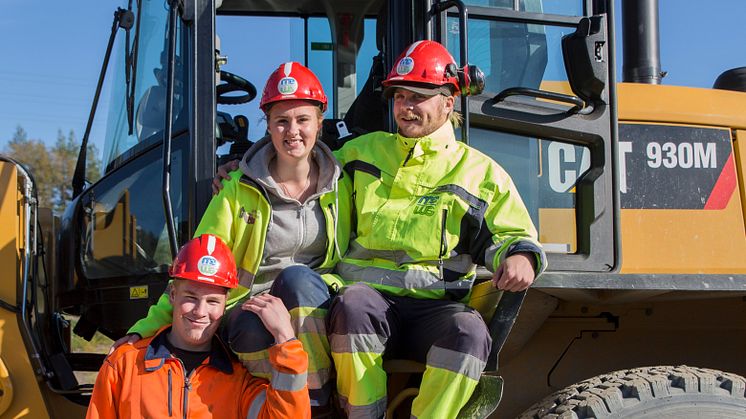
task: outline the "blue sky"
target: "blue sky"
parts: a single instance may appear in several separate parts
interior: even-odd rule
[[[80,0],[73,2],[30,0],[0,0],[2,7],[0,15],[0,147],[14,135],[17,125],[21,125],[32,138],[42,139],[48,143],[55,142],[59,128],[66,134],[73,128],[78,139],[82,138],[112,24],[115,7],[96,0]],[[103,132],[105,121],[102,114],[94,126]]]
[[[30,0],[0,0],[0,134],[0,149],[11,137],[20,124],[31,137],[54,143],[59,129],[66,133],[73,129],[78,139],[82,138],[111,28],[114,10],[127,2],[106,2],[99,0],[78,0],[73,2]],[[664,84],[700,87],[710,87],[718,74],[727,69],[746,65],[746,25],[742,25],[746,12],[746,0],[659,0],[660,16],[662,69],[669,72]],[[105,126],[105,115],[98,113],[91,137],[102,151],[101,143]],[[108,101],[109,93],[105,88],[101,101]],[[622,14],[617,4],[617,15]]]

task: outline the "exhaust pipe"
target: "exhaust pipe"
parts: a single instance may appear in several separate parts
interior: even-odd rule
[[[623,52],[623,82],[654,84],[660,84],[665,73],[661,72],[660,55],[658,5],[658,0],[622,0]]]

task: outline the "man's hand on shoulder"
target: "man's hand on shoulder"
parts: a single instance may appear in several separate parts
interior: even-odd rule
[[[493,285],[500,290],[516,292],[526,290],[533,282],[535,278],[535,268],[536,260],[534,254],[527,252],[518,252],[506,258],[496,271],[492,278]]]
[[[239,167],[239,160],[232,160],[218,167],[217,172],[213,179],[211,186],[212,188],[213,195],[217,195],[223,187],[222,182],[223,179],[230,180],[230,176],[229,173],[238,169]]]
[[[134,344],[142,338],[136,333],[131,333],[124,336],[113,343],[107,355],[111,355],[118,347],[124,344]]]

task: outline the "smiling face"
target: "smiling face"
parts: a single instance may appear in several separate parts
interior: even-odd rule
[[[449,114],[453,111],[454,104],[454,100],[453,96],[445,96],[441,95],[427,96],[416,93],[402,88],[398,88],[393,95],[394,108],[394,115],[398,128],[399,133],[404,136],[410,138],[417,138],[426,136],[434,132],[444,124],[448,119]]]
[[[225,309],[226,297],[226,288],[190,280],[174,279],[169,294],[169,298],[173,308],[172,328],[169,339],[174,346],[188,351],[205,351],[210,349],[211,340],[217,329]]]
[[[271,107],[267,116],[268,129],[274,146],[277,152],[278,160],[287,163],[307,159],[316,142],[323,119],[319,107],[307,101],[301,100],[289,100],[277,102]]]

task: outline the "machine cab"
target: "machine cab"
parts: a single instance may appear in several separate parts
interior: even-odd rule
[[[107,128],[103,158],[104,174],[99,181],[80,190],[63,217],[54,292],[45,308],[46,319],[80,316],[74,333],[89,339],[98,331],[113,339],[120,337],[160,296],[168,281],[167,269],[179,244],[188,241],[211,197],[210,184],[218,163],[237,156],[264,133],[265,126],[255,96],[272,70],[282,61],[299,61],[312,69],[319,77],[330,99],[323,139],[334,148],[342,145],[347,136],[374,130],[395,130],[386,102],[380,96],[380,84],[401,49],[419,39],[433,39],[445,44],[460,65],[478,65],[486,75],[485,91],[458,104],[468,123],[458,136],[497,161],[509,172],[530,212],[549,257],[550,272],[608,272],[617,269],[618,260],[615,229],[618,205],[613,186],[616,127],[613,54],[608,41],[613,35],[612,1],[569,0],[563,1],[522,0],[420,1],[378,0],[350,2],[345,0],[261,1],[245,0],[193,0],[181,2],[135,1],[123,10],[106,76],[111,86],[106,119]],[[54,385],[70,390],[78,387],[66,368],[97,371],[101,358],[80,356],[69,349],[67,321],[38,321],[43,336],[59,336],[45,345],[45,358],[63,357],[69,362],[55,364]]]

